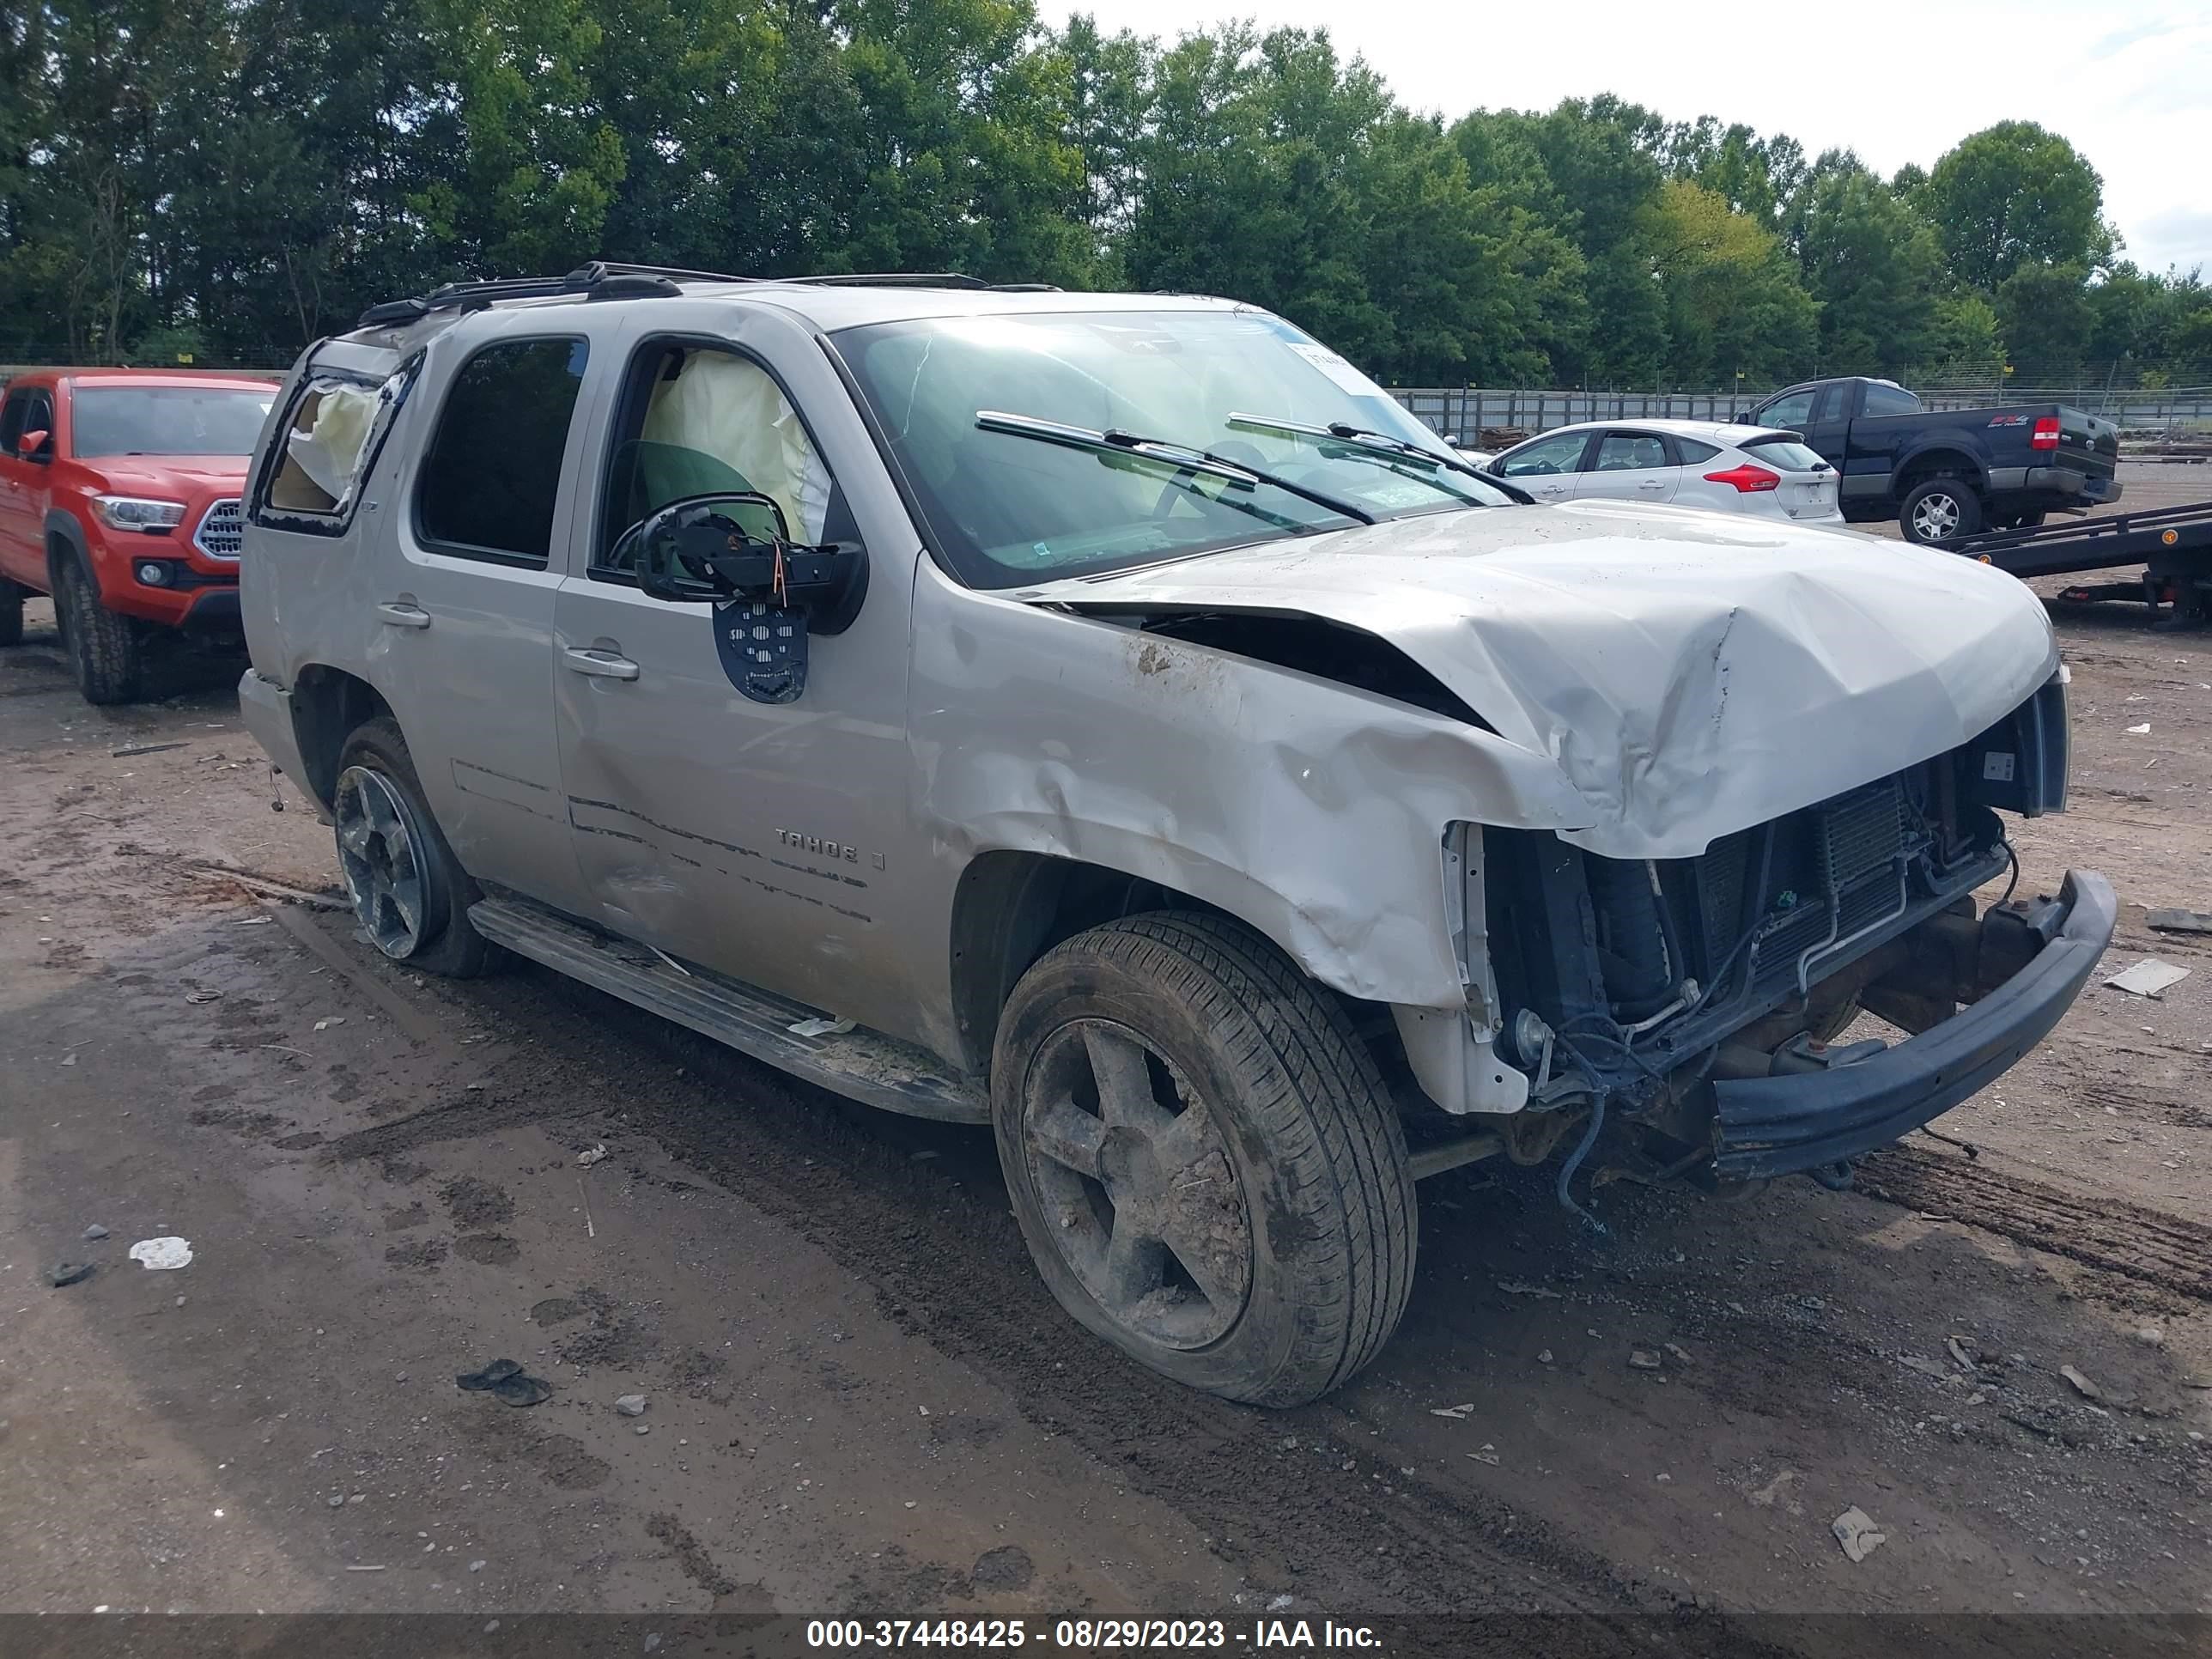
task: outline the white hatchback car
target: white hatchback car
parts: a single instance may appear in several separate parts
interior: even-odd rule
[[[1682,420],[1589,422],[1553,429],[1477,463],[1545,501],[1613,499],[1771,516],[1802,523],[1842,525],[1835,471],[1792,431]]]

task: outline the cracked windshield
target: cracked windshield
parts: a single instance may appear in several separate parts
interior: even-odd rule
[[[1390,397],[1343,359],[1280,320],[1249,313],[1194,310],[945,319],[857,328],[836,337],[936,539],[968,581],[992,587],[1118,568],[1378,520],[1505,503],[1510,497],[1450,465],[1450,452]],[[1285,425],[1352,428],[1380,436],[1357,441],[1281,429]],[[1138,440],[1210,455],[1136,452]],[[1390,441],[1418,447],[1419,455],[1389,453]],[[989,430],[978,423],[985,415],[1012,419]]]

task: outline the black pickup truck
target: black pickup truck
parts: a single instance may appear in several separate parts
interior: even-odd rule
[[[1790,386],[1735,417],[1738,422],[1795,431],[1839,474],[1839,506],[1846,519],[1859,523],[1895,515],[1907,540],[1937,544],[1983,531],[2021,528],[2039,524],[2049,509],[2082,509],[2117,500],[2118,428],[2075,408],[2051,404],[1936,411],[1924,409],[1918,398],[1888,380],[1844,376]]]

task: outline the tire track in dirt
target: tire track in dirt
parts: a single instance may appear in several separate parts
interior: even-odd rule
[[[1868,1194],[1911,1209],[1943,1215],[2005,1237],[2020,1244],[2195,1299],[2212,1301],[2212,1228],[2107,1194],[2073,1194],[2034,1180],[2002,1172],[1981,1162],[1899,1146],[1870,1155],[1859,1167],[1856,1186]]]

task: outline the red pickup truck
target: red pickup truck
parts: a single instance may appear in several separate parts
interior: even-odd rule
[[[248,462],[277,386],[270,382],[161,371],[39,368],[10,378],[0,403],[0,645],[21,640],[24,599],[38,592],[53,595],[58,627],[83,696],[93,703],[128,702],[140,693],[149,631],[163,628],[234,638],[240,631],[237,581],[242,526],[240,506]]]

